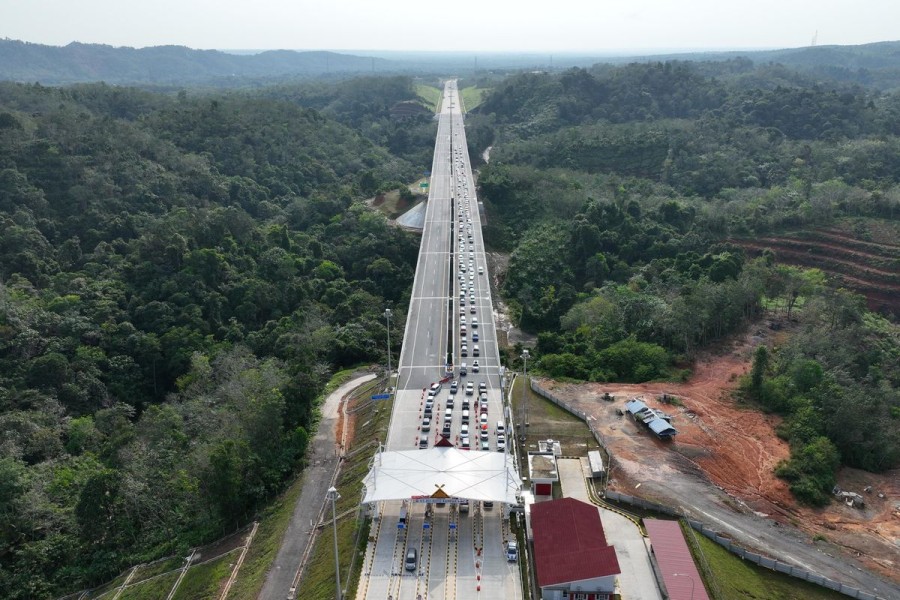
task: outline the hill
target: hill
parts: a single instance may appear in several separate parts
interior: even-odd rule
[[[0,41],[0,79],[24,82],[40,82],[46,84],[64,84],[93,81],[121,84],[144,83],[156,84],[221,83],[230,79],[271,78],[286,76],[314,76],[330,73],[355,73],[390,70],[395,63],[388,60],[322,51],[301,52],[285,50],[268,51],[251,55],[237,55],[214,50],[198,50],[180,46],[163,46],[135,48],[73,42],[63,48],[6,39]]]
[[[886,90],[900,88],[900,40],[857,45],[831,45],[769,50],[747,51],[697,52],[608,59],[602,61],[611,63],[648,62],[675,60],[723,62],[741,58],[748,59],[757,65],[776,63],[815,77],[847,82]]]

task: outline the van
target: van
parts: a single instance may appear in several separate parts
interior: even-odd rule
[[[480,356],[480,349],[478,344],[475,344],[473,347],[473,356],[477,357]]]
[[[405,569],[408,571],[415,571],[417,568],[417,549],[413,547],[409,547],[407,550],[405,562]]]
[[[518,560],[517,541],[508,541],[506,545],[506,557],[508,562],[515,562]]]
[[[452,419],[452,409],[448,408],[446,409],[445,410],[444,417],[444,421],[451,421]]]
[[[469,422],[469,418],[470,414],[468,410],[463,410],[462,413],[462,420],[461,422],[465,424]]]
[[[496,425],[496,432],[499,436],[501,434],[505,434],[505,425],[503,421],[498,421]]]
[[[467,374],[467,362],[462,362],[460,368],[460,376],[466,376]]]
[[[461,514],[465,514],[469,513],[469,502],[468,500],[464,500],[459,506],[459,513]]]

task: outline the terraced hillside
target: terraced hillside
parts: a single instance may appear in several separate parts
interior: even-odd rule
[[[844,220],[830,227],[796,232],[783,235],[730,240],[757,255],[767,249],[772,250],[780,262],[802,266],[819,268],[828,275],[839,279],[848,287],[866,296],[870,310],[900,315],[900,222],[869,219]]]

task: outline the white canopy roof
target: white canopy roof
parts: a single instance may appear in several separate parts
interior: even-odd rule
[[[366,491],[364,503],[392,500],[446,496],[479,501],[493,501],[516,504],[520,481],[512,456],[502,452],[463,450],[453,447],[436,447],[425,450],[379,452],[373,459],[372,468],[363,480]]]

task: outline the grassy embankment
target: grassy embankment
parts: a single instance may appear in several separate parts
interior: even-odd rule
[[[439,89],[430,85],[420,84],[416,84],[415,89],[416,93],[421,100],[424,106],[430,110],[432,110],[436,113],[440,112],[443,95],[442,91]]]
[[[686,537],[699,569],[713,600],[743,600],[749,598],[757,600],[834,600],[847,599],[845,595],[799,579],[761,567],[738,557],[704,536],[692,533],[688,527],[682,527],[686,532]]]
[[[471,87],[463,88],[461,91],[463,110],[467,112],[472,110],[482,103],[484,96],[490,89],[480,88],[473,86]]]

